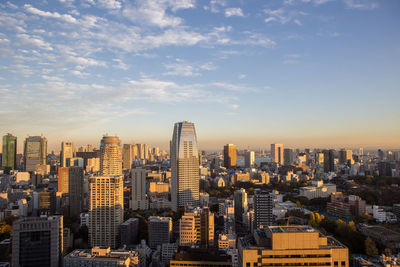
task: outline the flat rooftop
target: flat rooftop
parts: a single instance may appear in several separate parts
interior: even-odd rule
[[[319,232],[310,226],[304,225],[305,226],[300,225],[298,226],[270,226],[269,229],[270,229],[272,233],[294,233],[311,232]]]

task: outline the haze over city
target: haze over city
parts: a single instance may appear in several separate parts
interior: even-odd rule
[[[173,122],[188,120],[196,123],[199,144],[202,149],[217,150],[225,143],[232,142],[243,148],[268,147],[269,143],[280,142],[291,147],[305,147],[398,148],[400,144],[399,107],[398,103],[400,78],[399,19],[400,3],[394,0],[382,1],[375,0],[227,1],[160,1],[88,1],[65,0],[61,1],[3,1],[0,5],[0,53],[2,64],[0,71],[0,128],[3,133],[10,132],[22,139],[29,135],[44,135],[49,139],[49,150],[59,150],[60,141],[69,140],[79,145],[92,144],[98,147],[98,141],[104,133],[117,134],[125,142],[143,142],[168,149]],[[18,151],[22,153],[22,142],[18,143]]]

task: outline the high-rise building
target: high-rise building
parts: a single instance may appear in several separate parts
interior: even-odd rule
[[[2,151],[2,156],[1,165],[4,169],[8,171],[9,170],[17,169],[17,162],[16,158],[17,148],[17,137],[12,135],[13,134],[8,133],[7,135],[3,136]]]
[[[254,192],[254,202],[255,224],[255,228],[259,228],[263,227],[264,228],[268,226],[273,224],[273,216],[272,212],[273,208],[273,198],[269,192],[265,190],[257,189]]]
[[[123,220],[123,176],[119,175],[117,176],[108,176],[90,177],[89,180],[90,195],[89,208],[89,234],[90,244],[92,247],[97,246],[102,246],[116,248],[118,244],[118,238],[119,228]]]
[[[52,216],[48,217],[28,217],[18,220],[13,223],[12,252],[12,266],[44,266],[57,267],[61,263],[63,247],[63,220],[62,216]]]
[[[334,150],[332,149],[328,149],[330,150],[323,150],[324,156],[324,172],[326,173],[330,172],[334,172]]]
[[[281,165],[283,164],[284,156],[283,157],[284,149],[283,144],[271,144],[271,158],[272,162],[273,162],[277,163]]]
[[[324,171],[324,153],[320,152],[318,152],[315,154],[316,172],[316,178],[321,179],[322,179]]]
[[[196,133],[194,123],[184,121],[182,122],[175,123],[171,144],[171,173],[172,184],[171,188],[172,210],[177,211],[178,207],[185,207],[189,205],[197,206],[199,203],[199,168],[198,149]]]
[[[247,198],[247,194],[246,190],[242,188],[243,189],[237,190],[234,193],[234,207],[235,221],[240,222],[242,222],[243,214],[245,214],[246,211],[247,213],[247,204],[248,206]]]
[[[236,167],[236,160],[237,156],[236,145],[230,144],[228,144],[224,146],[224,165],[227,169],[228,168]]]
[[[103,136],[100,145],[100,172],[102,176],[109,176],[122,175],[122,151],[119,137],[115,136]]]
[[[285,149],[284,150],[284,165],[289,165],[293,164],[294,160],[294,154],[293,149],[287,148]]]
[[[254,151],[246,151],[245,154],[245,166],[246,168],[250,168],[254,165],[255,159],[255,155]]]
[[[70,142],[62,142],[61,145],[60,162],[61,167],[68,167],[67,164],[67,159],[73,158],[73,152],[74,152],[73,148],[73,144]]]
[[[125,245],[131,247],[135,244],[137,243],[139,220],[138,218],[131,218],[121,224],[120,227],[120,242],[121,246]]]
[[[149,247],[153,249],[156,249],[158,245],[161,245],[165,243],[169,243],[171,241],[172,233],[172,218],[168,217],[167,217],[150,216],[149,218],[148,231]]]
[[[353,159],[353,154],[352,150],[348,150],[342,149],[339,152],[339,163],[342,164],[348,164],[349,162],[351,163]]]
[[[255,230],[253,236],[240,238],[238,243],[239,257],[239,266],[243,267],[250,266],[312,266],[349,267],[349,253],[348,248],[332,237],[327,237],[310,226],[297,225],[295,226],[271,226]]]
[[[58,192],[65,194],[67,194],[69,189],[69,168],[67,167],[59,167],[58,170]]]
[[[69,171],[68,178],[69,180],[68,185],[69,207],[69,214],[79,216],[82,211],[83,205],[83,184],[84,176],[83,169],[79,167],[69,167]]]
[[[182,246],[204,246],[202,247],[212,246],[214,243],[214,214],[210,212],[208,207],[201,208],[199,207],[195,208],[189,207],[182,216],[179,222],[179,232],[180,236],[179,243]]]
[[[135,159],[137,156],[137,146],[134,144],[124,144],[123,147],[122,160],[123,158],[123,169],[126,170],[131,169],[132,167],[132,163]]]
[[[146,170],[142,168],[135,168],[131,170],[132,182],[132,204],[131,209],[136,210],[140,209],[142,210],[146,210],[148,205],[147,206],[146,187]]]
[[[46,174],[47,152],[47,139],[42,136],[30,136],[26,138],[24,145],[24,170],[30,172],[37,172],[42,174]]]

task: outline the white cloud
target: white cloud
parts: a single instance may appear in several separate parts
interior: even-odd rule
[[[237,16],[242,17],[244,16],[243,12],[241,8],[229,8],[225,10],[225,15],[226,17]]]
[[[7,6],[13,9],[17,9],[18,7],[18,6],[8,1],[7,2]]]
[[[67,59],[68,61],[79,65],[80,66],[84,67],[97,66],[106,66],[106,63],[102,61],[97,60],[92,58],[88,58],[77,56],[78,57],[72,56],[68,56]]]
[[[364,9],[369,10],[374,9],[379,7],[379,3],[373,0],[344,0],[344,4],[345,3],[347,7],[354,9]]]
[[[124,70],[128,70],[129,69],[128,65],[127,65],[120,59],[114,59],[112,60],[118,64],[113,65],[113,67]]]
[[[32,14],[38,15],[44,17],[48,17],[53,18],[60,19],[66,22],[72,23],[76,23],[77,21],[75,18],[68,14],[60,14],[57,12],[53,12],[43,11],[38,9],[34,7],[29,4],[25,4],[24,6],[25,10]]]
[[[245,74],[239,74],[238,77],[239,79],[243,79],[247,77],[247,75]]]
[[[100,7],[102,7],[108,9],[120,9],[122,6],[121,2],[120,2],[116,0],[98,0]]]
[[[265,23],[276,22],[278,22],[282,24],[285,24],[289,22],[292,22],[298,25],[302,25],[302,23],[299,18],[300,17],[307,15],[306,13],[299,11],[287,11],[287,10],[283,8],[279,8],[274,10],[270,9],[266,9],[265,8],[264,13],[268,15],[268,17],[264,19]]]
[[[53,49],[50,43],[48,43],[38,36],[31,36],[27,34],[18,34],[15,36],[17,36],[23,45],[32,45],[40,48],[46,50],[52,51]]]
[[[177,63],[164,64],[165,69],[166,68],[167,72],[164,73],[164,75],[175,76],[183,76],[188,77],[199,76],[201,75],[201,71],[211,71],[216,69],[216,67],[213,63],[209,62],[202,64],[189,64],[177,59]]]

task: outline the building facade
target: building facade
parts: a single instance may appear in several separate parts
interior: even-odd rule
[[[2,166],[4,170],[13,170],[17,169],[17,162],[16,158],[17,150],[17,137],[12,135],[13,134],[8,133],[7,135],[3,136],[2,151],[2,161],[1,159]]]
[[[171,241],[172,233],[172,218],[168,217],[149,216],[149,225],[148,223],[149,230],[148,232],[149,236],[148,235],[149,241],[149,247],[153,249],[156,249],[158,245],[162,245],[163,244],[168,243]]]
[[[236,145],[232,144],[228,144],[224,146],[224,166],[229,169],[229,168],[236,167],[236,160],[237,156]]]
[[[115,136],[103,136],[100,145],[100,172],[102,176],[107,176],[122,175],[122,151],[119,137]]]
[[[47,152],[47,139],[42,136],[30,136],[25,139],[24,145],[24,170],[28,172],[36,172],[42,174],[46,174]]]
[[[272,162],[278,163],[278,164],[282,165],[284,162],[284,149],[283,144],[271,144],[271,158]]]
[[[73,153],[74,151],[72,142],[62,142],[61,145],[60,159],[60,163],[61,167],[68,167],[67,164],[67,159],[73,158]]]
[[[254,204],[255,224],[255,228],[261,228],[261,227],[265,228],[273,224],[274,220],[272,211],[274,206],[273,203],[273,197],[272,197],[270,192],[266,191],[267,190],[256,189],[254,192]]]
[[[146,170],[142,168],[135,168],[131,170],[132,182],[132,203],[131,208],[134,210],[139,210],[137,209],[146,210],[148,207],[148,201],[146,195]]]

